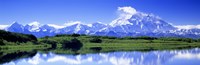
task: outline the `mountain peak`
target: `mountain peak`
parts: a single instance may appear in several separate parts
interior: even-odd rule
[[[16,21],[14,22],[9,26],[16,25],[22,25],[20,24]]]
[[[135,25],[136,21],[138,25],[138,22],[144,22],[142,23],[147,22],[155,23],[159,24],[163,22],[160,22],[161,18],[157,16],[155,16],[155,15],[150,13],[150,14],[142,12],[137,11],[135,8],[129,7],[120,7],[118,8],[119,16],[119,17],[111,22],[110,25],[114,27],[116,26],[129,25]]]
[[[127,7],[118,7],[118,12],[117,10],[119,17],[111,22],[110,25],[114,27],[114,26],[118,26],[130,24],[133,25],[127,20],[129,19],[134,15],[138,13],[135,8],[133,8],[129,6]]]
[[[28,25],[33,26],[40,26],[40,23],[36,21],[33,22],[28,24]]]
[[[8,27],[6,30],[13,32],[20,32],[20,33],[24,31],[24,26],[23,25],[18,23],[19,22],[14,22],[9,26]]]
[[[83,24],[79,21],[73,21],[75,22],[70,22],[63,24],[66,26],[77,25],[75,24],[79,25],[77,24]]]
[[[59,25],[52,24],[48,24],[41,26],[39,22],[33,22],[24,26],[20,24],[17,22],[15,22],[5,30],[16,32],[32,34],[36,35],[37,37],[50,36],[48,35],[52,36],[56,34],[69,34],[76,33],[81,34],[104,35],[121,37],[126,36],[153,36],[157,37],[170,36],[176,36],[181,37],[179,36],[185,37],[196,38],[200,38],[200,25],[194,26],[193,25],[187,26],[173,26],[173,25],[166,22],[159,17],[152,14],[151,14],[140,12],[131,7],[119,7],[118,9],[119,13],[119,17],[111,22],[109,25],[101,23],[102,22],[97,22],[90,24],[84,24],[79,21],[71,21],[61,26]],[[183,28],[188,28],[186,29],[181,29]]]
[[[17,23],[19,22],[14,21],[16,22],[14,22],[8,27],[16,28],[14,27],[18,28],[22,28],[23,26],[24,25]]]

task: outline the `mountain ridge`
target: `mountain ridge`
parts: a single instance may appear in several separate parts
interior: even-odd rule
[[[19,22],[15,22],[12,24],[7,26],[3,25],[0,25],[1,29],[8,31],[15,32],[30,34],[32,34],[38,37],[51,36],[53,36],[57,34],[74,34],[72,33],[82,34],[93,35],[110,36],[122,37],[127,36],[144,36],[163,37],[177,37],[196,38],[200,38],[200,27],[199,25],[195,26],[190,25],[188,26],[175,26],[163,20],[159,17],[152,14],[148,14],[143,12],[140,12],[131,7],[119,7],[118,10],[120,13],[118,18],[114,20],[109,24],[105,24],[100,22],[96,22],[91,24],[84,24],[79,21],[77,21],[69,23],[65,23],[64,25],[46,24],[43,25],[38,22],[33,22],[29,24],[24,25],[17,23]]]
[[[128,28],[132,25],[126,24],[128,25],[116,26],[114,27],[110,25],[106,24],[102,24],[99,22],[91,24],[91,26],[90,26],[83,24],[80,23],[69,26],[66,26],[62,28],[57,28],[53,26],[47,25],[49,24],[40,25],[37,27],[28,26],[28,24],[26,25],[19,24],[18,22],[14,22],[14,23],[4,28],[3,30],[14,32],[16,32],[28,34],[32,34],[36,36],[36,37],[53,36],[57,34],[71,34],[75,33],[80,34],[97,35],[106,36],[114,36],[118,37],[131,36],[145,36],[162,37],[178,37],[195,38],[200,38],[200,29],[195,28],[189,29],[181,29],[177,27],[173,26],[174,29],[167,30],[161,31],[162,30],[152,31],[151,29],[151,32],[147,31],[145,31],[145,29],[140,28],[137,30],[133,28]],[[133,27],[135,27],[135,26],[131,26]],[[38,29],[33,29],[36,28]],[[57,26],[59,26],[58,24]]]

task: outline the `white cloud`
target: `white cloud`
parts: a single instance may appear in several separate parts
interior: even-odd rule
[[[10,25],[0,25],[0,28],[1,30],[4,29]]]
[[[127,19],[130,19],[132,15],[136,14],[137,12],[135,8],[128,6],[126,7],[118,7],[118,10],[120,17]]]
[[[112,57],[108,60],[114,65],[130,65],[131,61],[131,59],[121,57],[121,58]]]
[[[180,29],[200,29],[200,25],[176,25],[178,26],[174,26]]]
[[[118,7],[118,10],[117,11],[119,15],[119,17],[111,22],[110,24],[111,26],[122,25],[131,24],[131,25],[133,24],[129,22],[128,19],[130,19],[133,15],[137,13],[136,9],[132,7],[128,6],[124,6],[126,7]]]
[[[66,27],[62,25],[49,24],[46,25],[56,28],[56,29],[60,29]]]
[[[76,58],[74,59],[69,58],[62,56],[56,56],[52,58],[50,58],[46,61],[49,62],[53,62],[51,63],[55,62],[62,61],[68,64],[81,64],[85,62],[92,62],[93,60],[93,58],[91,57],[89,57],[85,59],[81,59],[81,56],[76,56]]]
[[[63,61],[69,64],[81,64],[81,61],[79,60],[71,59],[61,56],[55,56],[55,57],[48,59],[47,62],[54,62]]]
[[[200,54],[195,54],[188,53],[184,54],[179,54],[175,56],[174,57],[174,58],[187,59],[192,59],[197,58],[195,59],[200,59]]]
[[[34,56],[31,60],[30,58],[27,62],[33,65],[37,65],[38,64],[42,61],[43,61],[40,57],[39,53],[38,55],[37,53],[36,56]]]

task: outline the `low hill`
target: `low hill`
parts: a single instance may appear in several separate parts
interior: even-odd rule
[[[28,34],[17,33],[5,31],[4,30],[0,30],[0,40],[5,40],[9,42],[24,42],[33,41],[37,41],[37,39],[34,35]]]

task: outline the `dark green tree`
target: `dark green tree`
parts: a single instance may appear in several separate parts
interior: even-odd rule
[[[52,43],[51,46],[51,48],[56,49],[57,47],[57,43]]]
[[[197,39],[197,42],[200,42],[200,39]]]
[[[72,36],[73,37],[79,37],[80,35],[81,34],[77,34],[73,33]]]
[[[191,43],[193,42],[193,39],[188,38],[186,38],[184,39],[182,40],[189,43]]]
[[[71,43],[70,41],[66,40],[62,40],[60,43],[62,44],[62,48],[65,49],[69,49],[69,47]]]
[[[0,45],[5,45],[5,44],[1,38],[0,41]]]
[[[94,43],[101,43],[102,41],[102,40],[96,37],[89,40],[91,41],[89,42]]]
[[[45,39],[41,41],[40,42],[40,43],[44,43],[52,45],[51,46],[51,48],[55,49],[57,47],[57,43],[59,43],[53,40]]]
[[[71,49],[72,51],[76,51],[80,50],[83,45],[78,39],[75,38],[70,41],[64,40],[61,42],[63,50],[64,49]]]
[[[34,35],[28,34],[17,33],[5,31],[4,30],[0,30],[0,39],[7,40],[5,41],[12,42],[21,42],[19,43],[23,42],[36,41],[37,41],[37,39]]]
[[[59,43],[53,40],[45,39],[41,41],[40,42],[40,43],[44,43],[48,44]]]

